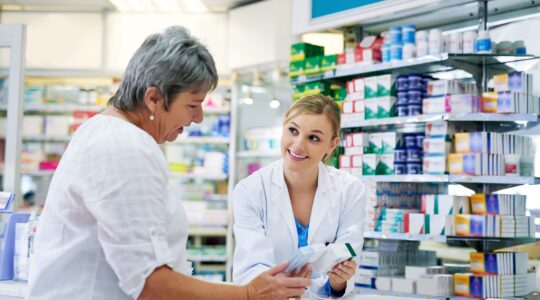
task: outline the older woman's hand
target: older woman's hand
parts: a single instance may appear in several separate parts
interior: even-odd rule
[[[330,283],[330,285],[334,291],[339,292],[345,290],[348,280],[354,276],[356,269],[357,265],[355,261],[347,260],[336,265],[332,269],[328,274]]]
[[[299,270],[298,275],[302,275],[302,277],[294,277],[282,276],[287,266],[287,262],[265,272],[253,279],[247,286],[249,300],[256,299],[266,300],[281,299],[279,300],[294,298],[299,299],[304,294],[305,290],[310,284],[311,280],[304,277],[311,273],[311,267],[304,267],[300,272]]]

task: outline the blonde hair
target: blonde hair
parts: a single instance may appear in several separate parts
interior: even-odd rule
[[[333,134],[332,138],[339,137],[340,129],[340,110],[338,106],[331,97],[319,94],[317,95],[313,95],[305,96],[293,103],[286,112],[285,117],[284,124],[288,123],[292,119],[300,115],[309,114],[321,114],[326,116],[330,122],[333,130]]]

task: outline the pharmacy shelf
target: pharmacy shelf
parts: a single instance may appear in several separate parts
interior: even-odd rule
[[[192,236],[226,236],[227,234],[227,230],[226,228],[218,227],[192,227],[188,229],[188,234]]]
[[[204,174],[184,173],[177,173],[171,172],[171,179],[183,180],[194,179],[206,180],[215,181],[220,181],[225,180],[228,178],[228,174]]]
[[[380,299],[402,299],[406,300],[413,299],[419,299],[442,300],[477,300],[480,298],[474,298],[454,296],[429,296],[416,294],[395,292],[391,291],[385,291],[361,287],[356,282],[355,292],[355,296],[351,299],[356,300],[367,299],[366,295],[371,295],[384,296]],[[500,300],[524,300],[524,297],[514,297],[512,298],[505,298]],[[497,300],[501,298],[488,298],[493,300]]]
[[[373,119],[367,120],[347,118],[343,118],[342,123],[342,128],[354,128],[369,127],[387,125],[395,125],[408,124],[423,123],[435,121],[467,122],[538,122],[538,115],[530,114],[507,114],[485,113],[450,114],[429,114],[413,116],[396,117],[380,119]]]
[[[28,288],[28,283],[26,282],[22,282],[16,281],[9,280],[5,281],[0,281],[0,299],[17,299],[19,298],[24,299],[26,295]]]
[[[279,150],[275,151],[246,151],[238,152],[236,155],[237,158],[277,158],[281,156],[281,154]]]
[[[415,241],[425,241],[446,242],[446,236],[439,236],[419,234],[399,233],[385,233],[369,231],[364,233],[364,237],[372,239],[392,240]]]
[[[491,184],[515,185],[536,184],[540,183],[540,178],[531,177],[511,176],[480,176],[458,175],[449,175],[449,183],[468,183]]]
[[[23,106],[24,112],[47,113],[64,113],[69,112],[80,111],[101,112],[105,108],[104,106],[96,105],[69,104],[31,104]],[[0,106],[0,111],[5,111],[7,108],[4,106]]]
[[[20,175],[24,175],[36,177],[43,177],[50,176],[54,175],[55,171],[56,170],[39,170],[41,171],[26,172],[22,171]]]
[[[432,175],[420,174],[418,175],[370,175],[358,176],[358,178],[364,181],[377,182],[448,182],[448,175]]]
[[[226,137],[180,137],[171,144],[228,144],[230,143],[230,139]]]
[[[520,62],[538,58],[532,55],[511,55],[489,54],[456,54],[444,53],[439,55],[430,55],[405,61],[374,64],[365,64],[361,63],[338,66],[335,71],[309,75],[310,76],[302,75],[291,79],[293,85],[302,84],[321,80],[338,79],[346,79],[354,77],[366,77],[391,73],[407,74],[414,73],[431,73],[449,71],[456,69],[462,69],[476,75],[481,72],[482,64],[486,65],[491,73],[503,73],[512,70],[506,63],[513,62]],[[489,73],[488,78],[493,74]]]

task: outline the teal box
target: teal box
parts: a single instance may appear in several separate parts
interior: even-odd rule
[[[371,119],[376,119],[378,115],[379,106],[378,101],[374,100],[376,99],[371,99],[366,101],[365,102],[365,109],[364,113],[365,117],[366,120]]]
[[[382,97],[377,99],[377,118],[387,118],[396,116],[396,98],[394,97]]]
[[[379,158],[380,160],[379,155],[375,154],[364,154],[363,157],[363,165],[362,169],[363,175],[375,175],[376,173],[376,169],[378,164]]]
[[[377,91],[378,97],[382,97],[395,95],[395,90],[394,86],[395,80],[395,76],[391,75],[382,75],[377,77]]]
[[[366,99],[377,98],[378,96],[378,77],[369,77],[364,79],[364,95]]]

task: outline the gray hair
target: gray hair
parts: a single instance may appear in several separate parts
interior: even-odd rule
[[[123,111],[132,111],[144,105],[144,97],[147,87],[157,87],[164,98],[164,106],[167,111],[173,97],[178,93],[187,91],[194,92],[210,91],[217,86],[218,77],[214,61],[207,48],[191,35],[183,26],[171,26],[162,33],[150,35],[137,50],[129,62],[118,90],[115,95],[110,98],[108,103]]]

